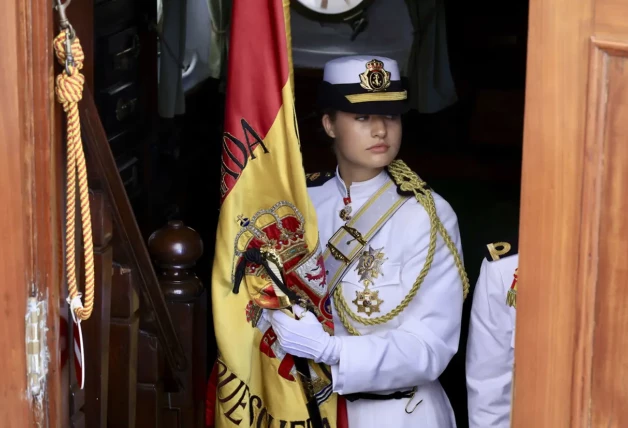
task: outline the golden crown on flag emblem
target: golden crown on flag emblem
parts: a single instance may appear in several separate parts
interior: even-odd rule
[[[282,200],[269,209],[258,211],[251,219],[239,217],[239,222],[242,229],[236,237],[236,244],[235,253],[236,257],[241,257],[250,246],[253,241],[265,252],[275,257],[274,261],[281,269],[288,260],[307,253],[307,245],[304,238],[303,217],[296,207],[288,202]]]
[[[271,262],[279,269],[280,279],[284,282],[286,287],[298,294],[302,294],[299,279],[290,274],[292,269],[308,254],[308,246],[305,240],[304,231],[304,218],[297,208],[292,204],[286,201],[280,201],[268,209],[259,210],[251,219],[239,216],[240,231],[235,237],[234,259],[232,272],[236,283],[236,268],[242,261],[247,251],[253,248],[258,248],[266,260]],[[279,295],[275,290],[272,279],[265,267],[257,263],[247,262],[244,275],[248,291],[255,304],[263,308],[275,309],[289,306],[296,302],[290,302],[287,296]]]

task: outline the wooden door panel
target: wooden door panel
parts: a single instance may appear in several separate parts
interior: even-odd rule
[[[546,2],[531,0],[530,5],[522,180],[520,227],[520,287],[518,287],[516,332],[514,401],[512,410],[513,428],[542,427],[569,428],[572,382],[575,364],[573,351],[577,340],[575,332],[579,321],[576,309],[580,297],[577,292],[579,230],[581,220],[583,147],[585,126],[590,26],[592,11],[590,1],[556,0]]]
[[[625,408],[628,398],[628,334],[628,290],[626,286],[628,275],[628,179],[628,50],[628,44],[610,43],[596,43],[593,66],[596,72],[592,76],[601,88],[598,101],[604,104],[604,112],[597,124],[605,126],[597,133],[601,138],[594,144],[597,150],[599,191],[597,200],[599,204],[599,220],[597,276],[595,283],[595,303],[591,381],[591,427],[628,427],[628,413]]]
[[[569,0],[533,1],[530,5],[530,20],[520,235],[520,286],[517,309],[515,386],[512,427],[628,427],[625,405],[628,400],[628,340],[625,333],[628,329],[628,289],[626,285],[628,246],[628,21],[628,1],[594,0],[574,2]]]

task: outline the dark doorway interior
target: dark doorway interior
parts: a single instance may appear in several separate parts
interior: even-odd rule
[[[476,3],[451,0],[447,2],[447,23],[450,60],[459,100],[455,105],[435,114],[409,113],[404,119],[404,141],[400,156],[437,192],[447,199],[457,213],[462,237],[465,264],[472,286],[476,283],[486,243],[511,239],[518,231],[528,5],[527,0],[506,2],[493,0]],[[187,94],[186,115],[172,119],[155,119],[154,139],[139,156],[144,165],[150,165],[141,177],[148,184],[135,200],[136,214],[142,230],[148,233],[173,218],[181,219],[200,233],[205,244],[205,252],[197,266],[197,271],[205,285],[209,288],[219,205],[219,162],[224,101],[219,82],[210,79]],[[295,78],[298,115],[306,173],[335,168],[333,155],[324,142],[315,107],[315,89],[322,76],[321,70],[295,70]],[[467,427],[464,361],[471,294],[465,304],[460,350],[441,379],[454,407],[459,427]],[[208,339],[210,364],[216,354],[212,335]]]

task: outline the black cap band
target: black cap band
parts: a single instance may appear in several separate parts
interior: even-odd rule
[[[402,81],[392,81],[385,91],[374,92],[365,90],[359,83],[351,84],[334,84],[324,81],[319,85],[318,96],[318,105],[320,109],[332,109],[350,113],[363,114],[392,115],[399,115],[405,113],[409,110],[409,106],[407,102],[407,95]]]

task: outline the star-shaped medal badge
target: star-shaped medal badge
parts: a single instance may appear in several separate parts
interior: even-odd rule
[[[380,306],[384,301],[379,298],[379,290],[370,290],[369,286],[373,285],[376,279],[381,275],[383,276],[382,268],[383,264],[387,259],[383,252],[383,247],[379,249],[373,249],[370,245],[368,250],[363,252],[360,257],[356,270],[360,276],[360,280],[366,288],[362,291],[356,291],[356,299],[352,301],[358,308],[358,313],[364,313],[369,316],[380,311]]]
[[[383,247],[379,249],[374,249],[369,245],[368,250],[363,252],[360,258],[356,269],[360,277],[360,281],[367,287],[374,284],[375,280],[381,275],[383,276],[382,269],[382,265],[387,260],[383,252]]]
[[[379,290],[374,291],[366,288],[362,291],[356,291],[356,298],[351,302],[356,305],[358,309],[358,313],[364,313],[370,317],[373,313],[380,313],[380,305],[385,302],[378,297]]]

